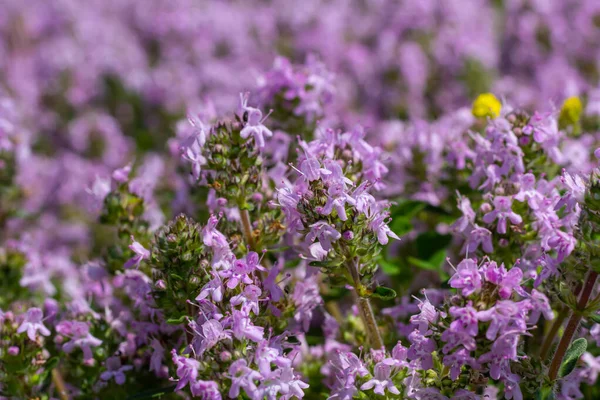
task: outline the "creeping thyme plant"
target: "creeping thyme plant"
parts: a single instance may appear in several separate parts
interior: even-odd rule
[[[8,0],[0,3],[0,399],[268,399],[563,400],[600,398],[600,106],[600,4],[596,1],[467,1],[251,0],[242,2],[137,0]]]

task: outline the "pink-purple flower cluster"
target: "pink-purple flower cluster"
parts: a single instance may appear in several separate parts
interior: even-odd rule
[[[533,1],[293,1],[100,0],[8,0],[0,4],[0,398],[88,398],[313,399],[575,399],[600,397],[600,294],[595,285],[600,271],[600,117],[599,60],[600,8],[595,0]]]

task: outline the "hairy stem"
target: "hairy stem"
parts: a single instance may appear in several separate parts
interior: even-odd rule
[[[549,353],[552,347],[552,345],[557,334],[568,315],[568,308],[564,307],[559,311],[558,315],[545,338],[540,351],[540,359],[545,360]],[[578,297],[581,292],[583,284],[579,283],[575,288],[573,292]]]
[[[54,368],[51,373],[52,377],[52,380],[55,386],[59,396],[61,400],[70,400],[70,398],[67,391],[65,383],[60,373],[57,368]]]
[[[585,309],[589,300],[599,273],[594,271],[590,271],[582,289],[581,296],[578,303],[577,308],[571,315],[553,358],[550,366],[549,377],[552,381],[556,379],[559,369],[565,354],[576,332],[582,317],[581,311]]]
[[[372,348],[379,349],[383,348],[384,346],[370,302],[368,298],[364,298],[360,296],[360,289],[362,285],[360,281],[359,268],[359,260],[357,256],[354,262],[347,264],[347,268],[354,282],[356,298],[355,299],[359,312],[360,316],[365,327],[370,344]]]

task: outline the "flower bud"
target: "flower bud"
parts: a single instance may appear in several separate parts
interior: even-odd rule
[[[480,207],[480,211],[484,213],[488,213],[492,211],[493,208],[492,207],[489,203],[482,203],[482,205]]]
[[[164,280],[160,279],[155,283],[155,285],[156,289],[160,290],[164,290],[168,287],[167,286]]]
[[[224,351],[220,353],[219,357],[222,362],[227,362],[231,360],[232,359],[232,355],[231,353],[227,351]]]

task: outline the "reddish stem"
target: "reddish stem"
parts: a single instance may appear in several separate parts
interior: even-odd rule
[[[591,270],[585,282],[576,310],[572,314],[565,329],[565,331],[559,343],[550,366],[549,375],[550,380],[553,381],[556,379],[559,369],[565,354],[576,332],[582,317],[581,311],[585,309],[590,298],[598,276],[598,273]]]

